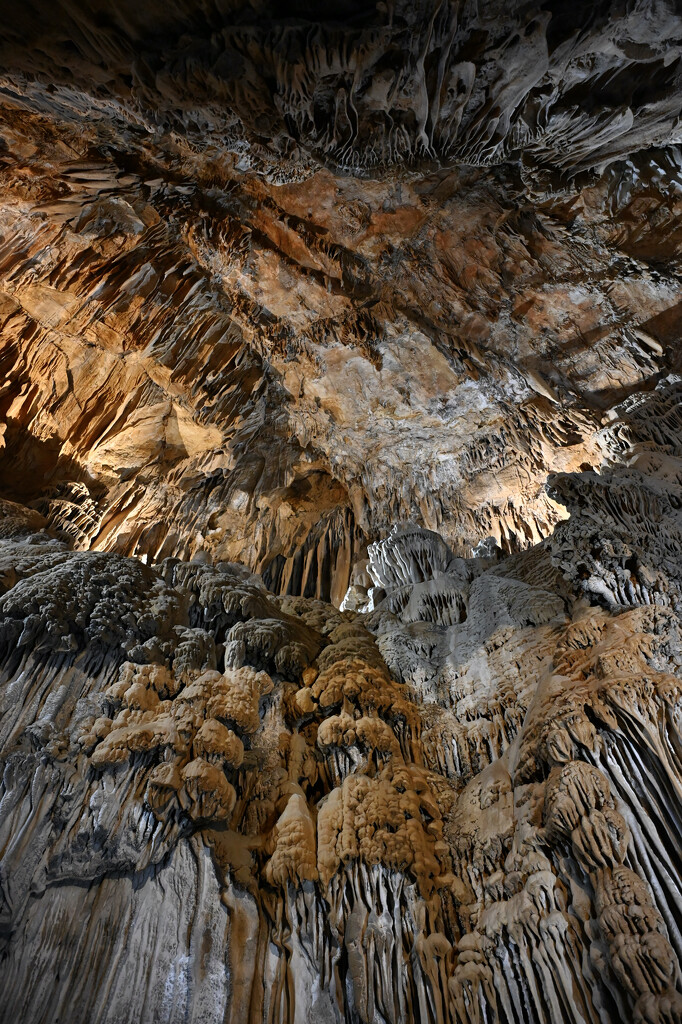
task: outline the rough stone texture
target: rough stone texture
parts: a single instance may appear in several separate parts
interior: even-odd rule
[[[151,567],[113,553],[73,552],[17,503],[3,506],[1,627],[3,776],[1,800],[4,1021],[104,1020],[224,1021],[505,1021],[521,1010],[529,1021],[682,1021],[679,918],[682,634],[679,558],[667,557],[679,531],[680,447],[650,442],[653,406],[659,435],[679,410],[680,383],[668,379],[643,403],[626,402],[601,443],[630,457],[602,474],[567,474],[552,481],[572,514],[548,539],[520,554],[457,558],[437,533],[402,527],[370,548],[371,614],[343,611],[308,597],[274,597],[243,566],[167,560]]]
[[[4,25],[2,246],[0,252],[1,414],[6,424],[6,469],[24,468],[5,496],[30,502],[80,546],[158,559],[207,552],[215,561],[237,559],[260,571],[275,591],[341,600],[364,546],[406,518],[442,533],[460,555],[491,534],[505,550],[515,551],[546,537],[563,514],[543,490],[548,473],[598,466],[603,455],[594,437],[615,403],[681,366],[677,331],[682,161],[674,145],[681,22],[670,5],[644,2],[586,14],[579,3],[540,13],[510,5],[438,5],[428,19],[419,3],[385,12],[341,9],[333,24],[306,21],[304,9],[281,10],[283,28],[267,8],[234,12],[235,27],[199,47],[199,21],[177,41],[178,7],[119,6],[105,16],[52,4],[40,17],[18,4]],[[389,176],[363,181],[319,168],[318,159],[339,170],[334,145],[322,152],[305,104],[325,131],[346,87],[357,112],[356,138],[345,154],[369,160],[368,133],[378,146],[382,130],[408,141],[398,157],[385,139]],[[431,97],[440,81],[440,111],[464,62],[471,78],[454,145],[434,142],[434,98],[425,107],[430,143],[409,125],[424,87]],[[257,86],[235,55],[246,47],[263,82]],[[242,124],[235,154],[228,123]],[[376,97],[390,93],[390,118]],[[414,149],[433,149],[428,167]],[[285,113],[297,96],[299,116]]]
[[[682,18],[674,2],[335,3],[81,3],[28,1],[4,13],[0,26],[0,1016],[1,1024],[423,1024],[682,1024],[682,357],[679,306],[682,188],[679,112]]]

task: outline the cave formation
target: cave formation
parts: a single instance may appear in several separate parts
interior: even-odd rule
[[[78,0],[3,0],[0,26],[0,1024],[682,1024],[682,8],[676,0]]]

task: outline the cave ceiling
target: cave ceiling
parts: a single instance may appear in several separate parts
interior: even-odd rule
[[[397,521],[409,520],[440,532],[461,555],[488,536],[512,553],[545,537],[566,513],[545,491],[548,473],[597,467],[604,457],[598,434],[619,403],[680,367],[678,340],[682,181],[679,149],[682,16],[671,3],[332,3],[323,10],[306,3],[126,3],[24,3],[3,12],[0,52],[2,87],[1,405],[6,438],[2,465],[5,496],[34,505],[80,547],[134,554],[155,562],[169,555],[238,559],[261,573],[275,590],[342,600],[354,562]]]

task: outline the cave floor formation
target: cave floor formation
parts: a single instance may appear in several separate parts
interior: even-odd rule
[[[26,1],[0,12],[0,1024],[682,1024],[682,10],[676,0],[329,0]]]

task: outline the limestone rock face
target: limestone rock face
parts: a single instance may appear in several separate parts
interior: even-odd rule
[[[543,2],[272,2],[72,3],[25,0],[0,21],[0,1024],[622,1024],[682,1024],[682,360],[679,286],[682,239],[681,12],[670,0]]]

